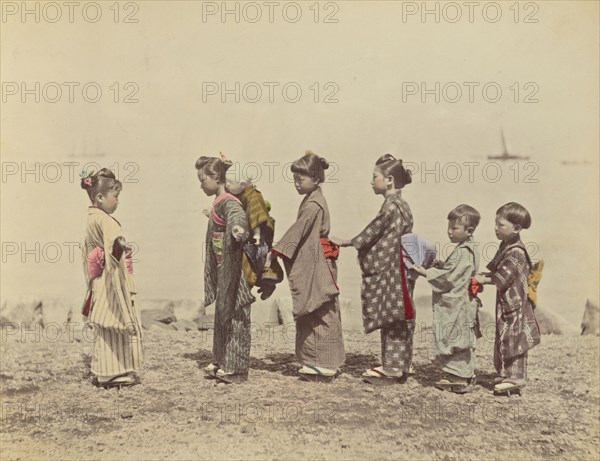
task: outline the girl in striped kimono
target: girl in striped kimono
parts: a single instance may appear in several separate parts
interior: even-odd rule
[[[372,187],[375,194],[384,195],[384,202],[378,214],[359,235],[351,240],[340,240],[339,246],[352,246],[358,250],[358,257],[362,275],[361,295],[363,314],[363,322],[366,334],[376,330],[381,330],[382,366],[370,368],[363,373],[365,381],[375,384],[389,384],[402,381],[411,370],[415,316],[412,298],[414,282],[409,280],[401,256],[401,235],[412,232],[413,220],[409,205],[401,198],[401,189],[407,184],[411,183],[411,175],[403,166],[401,160],[397,160],[390,153],[378,158],[373,172]]]
[[[529,349],[540,343],[540,332],[533,310],[533,306],[528,294],[528,278],[531,267],[531,262],[526,249],[520,238],[520,230],[530,228],[531,218],[529,213],[521,204],[510,202],[498,209],[496,214],[495,229],[496,235],[501,242],[498,252],[487,267],[491,272],[480,274],[475,278],[479,284],[494,284],[497,290],[496,303],[496,328],[494,358],[494,364],[499,376],[495,381],[494,393],[500,395],[515,392],[519,393],[524,386],[527,375],[527,358]]]
[[[200,157],[195,164],[201,187],[207,196],[216,196],[212,206],[206,237],[206,259],[204,280],[205,290],[205,305],[215,304],[215,311],[213,345],[213,362],[204,368],[208,378],[212,377],[228,383],[240,383],[247,380],[248,375],[251,340],[250,306],[255,300],[245,279],[242,270],[242,250],[244,241],[249,237],[248,220],[239,200],[225,191],[226,171],[232,163],[215,157]]]
[[[81,178],[81,187],[87,192],[92,204],[89,208],[86,234],[83,250],[84,270],[88,287],[88,291],[83,313],[95,333],[92,355],[91,370],[96,376],[99,385],[104,387],[121,386],[135,384],[135,377],[131,374],[140,368],[143,360],[141,322],[139,310],[135,303],[135,290],[131,260],[131,249],[126,243],[121,225],[111,216],[117,208],[122,185],[109,169],[101,169],[98,173]]]
[[[297,192],[305,196],[300,205],[296,221],[273,248],[273,254],[282,257],[290,286],[293,304],[293,314],[296,325],[296,356],[302,367],[299,371],[300,378],[311,381],[331,382],[337,375],[338,369],[345,361],[345,354],[338,297],[339,291],[337,284],[337,268],[336,264],[339,248],[328,239],[330,228],[330,217],[327,203],[319,185],[324,182],[325,176],[324,171],[329,165],[326,160],[308,151],[303,157],[293,163],[291,167]]]

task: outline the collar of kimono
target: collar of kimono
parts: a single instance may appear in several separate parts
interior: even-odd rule
[[[311,201],[316,203],[323,208],[324,208],[325,203],[324,202],[324,197],[321,189],[318,185],[312,192],[305,197],[302,203],[303,204],[308,202]]]
[[[109,217],[115,221],[120,226],[121,226],[119,221],[115,218],[100,208],[92,205],[93,206],[89,206],[89,214],[103,214]]]
[[[227,198],[231,198],[236,201],[236,202],[241,203],[239,199],[233,195],[227,192],[225,192],[217,197],[214,201],[213,203],[213,207],[215,206],[222,201]]]
[[[497,253],[487,266],[488,269],[495,271],[499,262],[503,257],[506,253],[509,250],[516,247],[523,249],[525,253],[528,260],[530,261],[530,259],[525,246],[521,240],[519,234],[508,242],[502,242]]]

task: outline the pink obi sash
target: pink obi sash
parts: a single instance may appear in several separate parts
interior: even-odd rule
[[[226,198],[231,198],[237,202],[241,205],[241,203],[239,199],[233,195],[229,193],[225,193],[217,197],[213,203],[211,210],[211,216],[213,220],[217,225],[225,227],[227,222],[221,218],[216,212],[215,209],[216,205],[222,201]]]
[[[95,247],[88,255],[87,260],[87,270],[91,280],[98,277],[103,273],[105,262],[105,254],[103,249],[99,247]],[[132,255],[130,250],[125,250],[125,257],[124,262],[128,273],[133,274],[133,270]]]

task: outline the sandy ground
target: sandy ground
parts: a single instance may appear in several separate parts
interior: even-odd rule
[[[431,459],[454,460],[496,459],[599,459],[599,410],[598,337],[548,336],[530,354],[529,382],[523,396],[493,397],[492,342],[481,339],[478,346],[478,383],[470,394],[460,395],[439,391],[431,385],[440,375],[428,360],[429,332],[415,333],[415,375],[404,384],[377,388],[362,382],[358,375],[366,368],[379,363],[379,335],[345,331],[347,359],[343,374],[332,384],[305,383],[297,378],[293,350],[294,329],[279,326],[254,331],[250,380],[244,385],[224,385],[204,378],[200,368],[210,360],[211,332],[183,332],[153,329],[145,333],[146,363],[140,374],[141,384],[130,388],[105,390],[93,386],[86,354],[90,342],[65,335],[56,342],[49,333],[3,335],[0,347],[2,361],[0,380],[2,394],[1,459],[71,459],[75,460],[192,459]]]

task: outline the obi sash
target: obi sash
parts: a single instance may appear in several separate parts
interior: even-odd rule
[[[330,259],[334,261],[337,261],[339,254],[339,246],[332,242],[327,238],[320,238],[320,242],[326,259]]]

